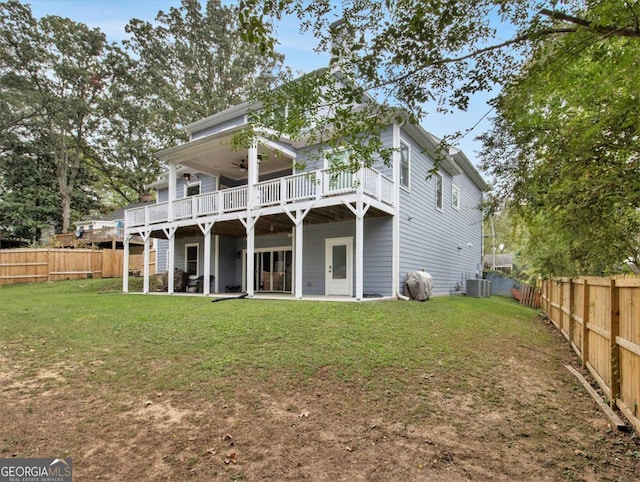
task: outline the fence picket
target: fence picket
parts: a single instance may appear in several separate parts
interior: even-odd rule
[[[0,251],[0,285],[8,284],[83,278],[122,277],[124,251],[119,250],[65,249],[58,248],[54,249],[13,249]],[[132,271],[142,264],[142,255],[130,255],[129,263]],[[155,252],[154,252],[151,264],[155,267]]]
[[[593,277],[574,280],[566,279],[545,280],[542,284],[542,304],[549,319],[558,329],[563,330],[562,318],[565,312],[573,312],[577,307],[567,306],[567,301],[572,300],[574,296],[564,297],[567,284],[573,295],[580,289],[582,294],[581,313],[582,330],[575,330],[569,339],[581,359],[582,367],[588,369],[602,390],[609,398],[610,406],[618,407],[640,435],[640,412],[638,408],[640,404],[640,278],[597,278]],[[556,298],[556,285],[561,295]]]

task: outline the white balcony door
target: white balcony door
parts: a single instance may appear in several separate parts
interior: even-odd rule
[[[325,242],[325,294],[328,296],[352,296],[353,281],[353,237],[343,237],[339,238],[328,238]]]
[[[353,187],[354,181],[354,175],[348,170],[339,170],[332,173],[328,173],[328,192],[350,191]],[[341,167],[346,168],[349,164],[350,150],[334,150],[325,153],[325,168],[329,169]]]

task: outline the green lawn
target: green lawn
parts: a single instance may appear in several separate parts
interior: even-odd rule
[[[88,280],[0,287],[0,457],[72,456],[76,480],[367,480],[636,480],[640,473],[640,448],[635,438],[611,432],[592,399],[563,365],[576,360],[565,341],[534,311],[506,298],[439,297],[424,303],[396,301],[353,303],[237,299],[216,303],[205,297],[121,294],[120,280]]]
[[[99,359],[105,370],[94,370],[95,381],[118,380],[119,384],[142,389],[176,389],[249,369],[259,376],[276,371],[303,380],[314,375],[320,368],[329,366],[342,380],[358,379],[367,384],[381,382],[380,371],[414,370],[424,366],[444,372],[461,370],[480,373],[496,362],[507,344],[526,344],[534,348],[548,343],[548,333],[531,323],[534,312],[504,298],[476,299],[442,297],[425,303],[388,301],[363,303],[342,303],[309,301],[231,300],[215,303],[203,297],[123,295],[115,279],[7,286],[0,289],[0,334],[9,351],[13,343],[22,348],[16,355],[36,371],[41,365],[67,361],[86,364]],[[491,349],[496,343],[501,345],[500,353]]]

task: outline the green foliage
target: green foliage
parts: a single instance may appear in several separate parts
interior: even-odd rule
[[[180,7],[159,13],[155,24],[135,19],[127,27],[131,36],[123,49],[108,43],[102,32],[71,20],[53,16],[35,20],[28,5],[12,0],[0,4],[0,124],[4,137],[0,140],[1,198],[9,212],[0,220],[0,224],[32,238],[52,219],[60,230],[67,231],[73,220],[98,209],[97,199],[108,205],[103,210],[139,200],[147,185],[155,181],[164,167],[152,154],[186,137],[180,127],[246,100],[249,92],[273,85],[274,71],[282,58],[276,54],[262,55],[255,46],[241,42],[235,7],[222,6],[220,0],[210,0],[203,6],[196,0],[185,0]],[[39,172],[47,175],[45,184],[36,176],[24,177],[13,171],[28,158],[32,167],[51,163]],[[13,146],[19,143],[24,155],[17,154]],[[58,194],[49,192],[53,180]],[[39,188],[42,196],[34,194]]]
[[[99,118],[96,114],[98,101],[111,74],[106,58],[109,47],[103,34],[99,31],[60,17],[50,16],[37,20],[33,18],[29,7],[13,1],[0,4],[0,73],[0,93],[3,109],[0,122],[6,135],[2,141],[19,142],[35,156],[40,156],[42,161],[50,160],[59,195],[61,227],[64,232],[70,227],[74,194],[82,188],[80,184],[87,165],[87,159],[94,154],[88,146],[90,137],[95,134]],[[3,157],[12,155],[11,147],[6,145],[0,146]],[[15,166],[15,162],[6,162],[5,167]],[[10,190],[13,186],[4,186]]]
[[[351,77],[342,73],[335,75],[328,69],[321,69],[294,80],[290,80],[274,90],[263,91],[259,95],[261,109],[252,113],[252,125],[254,130],[267,135],[271,134],[276,140],[281,134],[294,141],[304,141],[310,148],[307,162],[323,164],[323,158],[327,145],[336,150],[348,149],[350,157],[347,162],[340,166],[334,165],[333,169],[356,171],[363,165],[370,167],[378,159],[390,165],[392,159],[393,149],[384,145],[381,135],[383,131],[392,121],[394,110],[383,104],[374,102]]]
[[[625,268],[625,260],[639,261],[640,211],[640,100],[636,87],[640,81],[640,41],[636,38],[602,37],[586,31],[573,36],[550,40],[540,45],[521,74],[503,92],[496,101],[497,116],[493,131],[485,136],[484,167],[496,178],[499,195],[508,200],[527,238],[523,254],[538,272],[545,275],[607,274]],[[598,18],[610,17],[625,24],[621,15],[629,10],[620,3],[617,10],[608,4],[588,11]]]
[[[506,2],[502,0],[386,0],[333,2],[326,0],[307,2],[300,0],[242,0],[240,22],[245,27],[244,37],[266,51],[273,49],[277,42],[271,38],[269,26],[276,24],[284,15],[296,15],[301,21],[301,31],[312,30],[318,41],[318,49],[332,54],[331,69],[341,71],[348,80],[333,91],[310,75],[300,80],[302,85],[292,90],[278,102],[267,98],[266,104],[273,113],[286,104],[307,104],[304,115],[290,117],[297,131],[302,123],[319,138],[330,129],[348,133],[346,137],[367,146],[375,136],[368,133],[375,130],[373,118],[380,123],[388,123],[400,109],[407,113],[401,119],[421,120],[433,106],[442,111],[467,108],[471,94],[505,84],[517,74],[531,51],[546,38],[562,35],[596,35],[640,37],[640,32],[634,20],[639,13],[634,3],[620,1],[608,2],[601,8],[584,10],[583,2],[547,0],[519,0]],[[378,107],[367,104],[346,114],[327,112],[327,96],[331,93],[330,105],[351,108],[367,95],[376,100]],[[377,154],[364,148],[357,162],[371,163]],[[318,123],[313,114],[327,114],[326,122]],[[454,135],[444,140],[445,144],[456,140]],[[332,24],[335,18],[342,18],[337,24]],[[557,23],[560,16],[565,23]]]
[[[127,49],[139,64],[140,76],[136,81],[148,90],[146,98],[157,114],[174,129],[204,118],[246,100],[249,93],[275,86],[275,71],[283,57],[276,53],[264,54],[253,44],[243,41],[236,7],[223,5],[219,0],[208,0],[203,8],[198,0],[183,0],[179,8],[171,7],[168,12],[158,12],[155,24],[137,19],[131,20],[126,30],[132,37],[125,42]]]
[[[0,227],[5,234],[33,241],[39,241],[43,230],[50,226],[60,226],[58,193],[55,178],[54,164],[47,156],[46,152],[33,152],[33,144],[27,147],[13,137],[5,138],[3,143],[6,154],[0,159],[0,170],[3,174],[3,181],[0,185]]]

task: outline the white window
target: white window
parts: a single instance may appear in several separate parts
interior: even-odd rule
[[[452,186],[452,207],[459,211],[460,207],[460,193],[459,188],[455,187],[457,186]]]
[[[194,182],[185,182],[185,193],[184,197],[187,197],[199,195],[201,191],[201,183],[200,181],[196,181]]]
[[[400,182],[403,187],[410,188],[410,153],[409,146],[403,142],[401,142],[400,147]]]
[[[435,189],[436,205],[436,209],[441,210],[443,209],[443,178],[441,174],[435,174]]]

